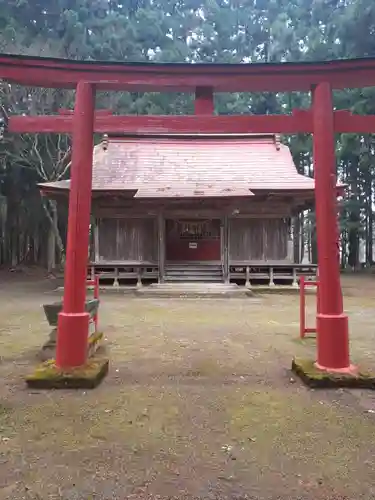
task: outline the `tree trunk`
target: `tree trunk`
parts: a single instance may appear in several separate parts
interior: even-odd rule
[[[300,216],[299,220],[300,238],[300,253],[299,262],[302,262],[304,258],[305,254],[306,237],[305,232],[305,222],[304,213],[301,213]]]
[[[372,206],[369,212],[369,221],[368,242],[368,248],[367,261],[370,266],[372,266],[373,262],[373,217]]]
[[[372,257],[373,253],[373,221],[372,198],[372,183],[370,175],[367,181],[367,216],[366,247],[366,265],[371,266],[373,261]]]
[[[293,218],[293,262],[296,263],[300,263],[300,243],[301,239],[300,228],[300,216],[298,215]]]
[[[345,229],[342,233],[341,242],[341,268],[344,269],[346,268],[347,264],[347,232]]]
[[[357,269],[358,268],[359,256],[359,239],[358,232],[357,228],[352,228],[349,230],[348,239],[349,250],[348,259],[348,263],[350,267],[351,267],[353,271]]]
[[[349,218],[349,222],[350,224],[348,232],[348,264],[352,269],[354,271],[358,269],[359,265],[359,233],[360,215],[357,197],[357,195],[352,195],[352,200],[356,202],[353,209],[350,211]]]
[[[53,225],[50,225],[48,233],[47,259],[47,268],[48,272],[52,272],[56,267],[56,236],[55,231],[53,226],[57,223],[57,213],[54,209],[51,216],[53,221]]]
[[[50,222],[50,227],[48,240],[48,244],[47,265],[49,271],[56,267],[56,247],[58,250],[61,263],[64,258],[64,246],[59,232],[58,223],[58,214],[56,202],[53,200],[49,200],[49,209],[44,201],[43,206],[46,214]]]
[[[19,251],[18,253],[19,247],[18,229],[14,224],[11,228],[10,249],[11,254],[11,258],[10,263],[11,263],[11,267],[14,268],[17,266],[19,259]]]
[[[311,263],[314,264],[318,264],[318,255],[317,246],[316,235],[314,234],[312,235],[311,236]]]

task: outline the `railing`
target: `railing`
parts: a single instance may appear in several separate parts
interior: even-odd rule
[[[144,280],[157,280],[159,276],[159,269],[158,265],[151,263],[140,264],[126,263],[90,263],[89,266],[91,277],[96,276],[100,280],[112,281],[112,286],[118,287],[121,279],[122,282],[136,281],[138,287],[142,286]]]
[[[98,299],[99,301],[99,278],[98,276],[94,276],[91,280],[87,280],[86,282],[86,286],[89,287],[93,287],[93,289],[94,299]],[[94,323],[95,327],[95,331],[98,331],[98,313],[97,311],[93,318]],[[99,308],[97,308],[98,312]]]
[[[300,279],[300,332],[300,337],[301,339],[305,338],[306,334],[311,333],[317,333],[317,323],[314,327],[306,328],[306,288],[309,286],[316,286],[316,313],[319,314],[320,310],[320,304],[319,281],[314,281],[306,280],[305,276],[301,276]]]
[[[316,274],[316,266],[312,265],[300,266],[302,265],[285,264],[281,265],[265,264],[254,264],[252,265],[239,263],[230,265],[230,280],[245,281],[245,286],[248,288],[259,283],[264,283],[271,288],[278,284],[288,284],[298,289],[298,280],[302,273],[307,274],[310,278],[315,278]]]
[[[306,276],[312,279],[316,279],[316,265],[306,265],[289,263],[279,264],[270,262],[260,263],[253,263],[247,262],[233,261],[229,263],[229,272],[228,281],[235,282],[243,282],[247,288],[259,285],[271,288],[280,285],[285,285],[292,286],[297,289],[300,276]],[[157,262],[90,262],[88,265],[90,278],[98,277],[100,283],[115,287],[124,284],[134,283],[140,288],[144,283],[157,282],[159,278],[159,266]],[[221,266],[224,276],[224,262],[221,262]]]

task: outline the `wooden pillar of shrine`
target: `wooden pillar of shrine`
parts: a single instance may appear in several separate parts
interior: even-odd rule
[[[349,356],[348,317],[343,312],[343,302],[340,278],[338,236],[335,152],[334,123],[334,117],[331,87],[329,83],[320,83],[313,89],[313,143],[316,209],[316,222],[318,253],[320,308],[320,312],[317,316],[317,359],[316,366],[321,369],[329,371],[351,371]]]
[[[159,275],[158,282],[163,284],[165,277],[165,272],[166,250],[165,246],[166,244],[166,221],[162,212],[159,211],[157,221],[158,243],[158,255],[159,271]]]
[[[63,369],[84,365],[87,358],[87,348],[89,328],[89,315],[85,310],[87,270],[92,181],[93,143],[95,90],[92,84],[82,81],[77,84],[73,124],[71,177],[69,201],[69,212],[64,290],[63,311],[59,314],[56,355],[56,365]]]

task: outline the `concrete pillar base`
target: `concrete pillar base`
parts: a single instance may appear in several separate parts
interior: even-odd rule
[[[82,366],[86,363],[87,357],[87,344],[88,340],[90,315],[86,312],[80,313],[70,313],[60,312],[58,319],[58,329],[56,355],[56,365],[60,368],[70,368]]]
[[[349,348],[348,317],[344,314],[334,315],[318,314],[316,318],[317,332],[317,361],[316,365],[319,369],[327,371],[339,371],[350,369]]]

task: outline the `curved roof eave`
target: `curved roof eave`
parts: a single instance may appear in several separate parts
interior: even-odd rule
[[[85,61],[4,54],[0,54],[0,78],[25,85],[62,88],[74,88],[79,80],[89,81],[101,89],[113,90],[122,89],[165,91],[193,91],[198,87],[212,87],[216,92],[267,91],[308,91],[315,85],[324,81],[329,82],[336,89],[354,87],[375,86],[375,57],[369,58],[345,59],[315,62],[255,63],[231,64],[148,63],[138,62],[132,63],[93,61]]]

